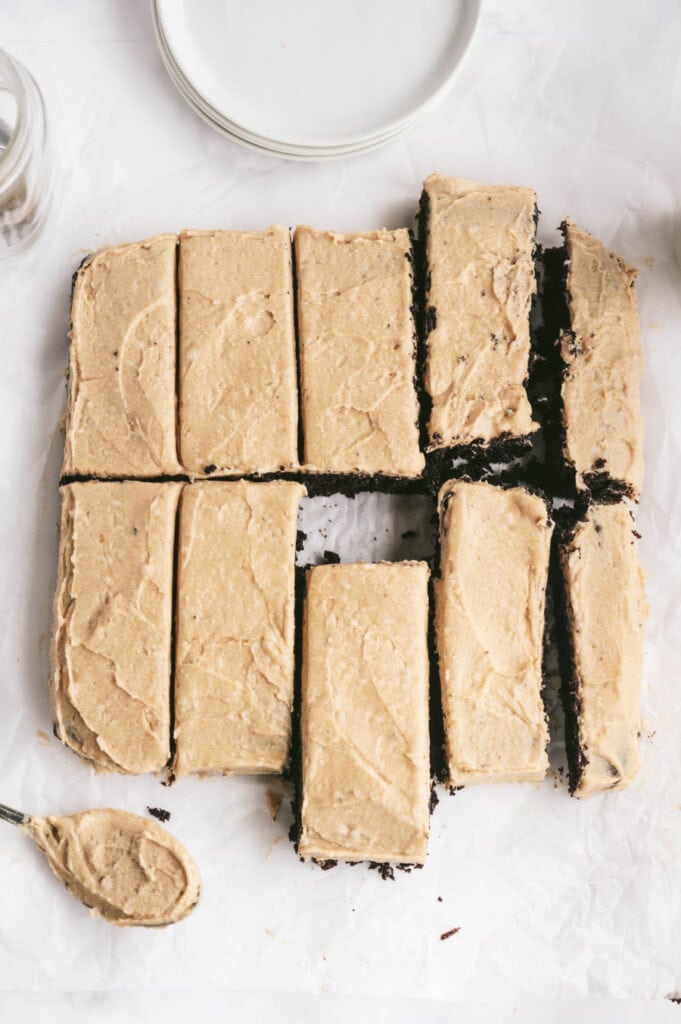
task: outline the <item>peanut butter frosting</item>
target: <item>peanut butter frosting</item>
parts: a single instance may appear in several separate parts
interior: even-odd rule
[[[440,578],[435,581],[436,632],[450,785],[465,785],[483,782],[541,780],[546,774],[548,733],[542,697],[542,658],[546,591],[552,530],[544,501],[520,487],[505,490],[486,483],[450,481],[441,488],[439,498],[441,529]]]
[[[645,577],[638,560],[632,515],[624,504],[591,506],[584,521],[578,524],[573,539],[561,550],[561,560],[567,594],[568,619],[571,632],[577,692],[578,727],[580,751],[585,761],[574,795],[584,798],[598,792],[626,787],[637,773],[639,764],[637,739],[640,727],[640,695],[645,627],[648,611],[645,593]]]
[[[431,448],[490,442],[508,435],[520,438],[536,430],[525,386],[530,355],[530,306],[536,287],[533,258],[535,229],[536,195],[529,187],[489,186],[433,173],[424,183],[426,215],[428,278],[426,302],[430,330],[427,339],[426,389],[432,400],[429,430]]]
[[[429,766],[427,621],[428,617],[428,566],[424,563],[394,563],[322,565],[308,570],[304,620],[302,698],[302,793],[300,854],[304,859],[424,863],[429,825]]]
[[[304,445],[307,468],[330,472],[377,474],[412,477],[420,475],[425,462],[419,448],[418,419],[419,413],[415,384],[415,331],[412,313],[412,283],[411,238],[408,230],[380,231],[346,235],[299,226],[295,235]]]
[[[190,474],[201,476],[212,472],[235,473],[260,473],[289,469],[297,464],[297,387],[290,238],[288,228],[274,227],[258,232],[224,231],[185,231],[180,236],[179,275],[180,315],[179,391],[180,395],[180,447],[182,463]]]
[[[61,817],[32,817],[23,828],[45,854],[54,873],[73,895],[99,916],[119,926],[162,926],[180,921],[194,908],[200,896],[200,879],[198,869],[186,849],[166,830],[156,823],[126,811],[111,809],[98,809]]]
[[[73,295],[64,474],[75,475],[148,477],[181,472],[176,453],[175,361],[176,357],[176,235],[166,234],[138,243],[121,245],[98,252],[85,263],[77,275]]]
[[[215,771],[227,774],[281,772],[287,762],[290,742],[294,670],[294,574],[298,504],[306,489],[299,484],[282,481],[259,483],[217,481],[187,485],[182,494],[179,535],[175,702],[175,775]]]
[[[571,330],[561,336],[561,355],[566,367],[562,390],[566,458],[575,467],[578,489],[588,488],[588,474],[605,472],[613,479],[624,482],[631,497],[636,498],[640,492],[643,475],[643,426],[640,404],[640,385],[643,366],[637,298],[635,287],[637,272],[614,253],[609,253],[603,244],[567,220],[563,226],[568,257],[567,290]]]
[[[74,483],[63,487],[58,583],[55,596],[51,694],[56,732],[67,746],[102,770],[134,774],[160,771],[169,759],[170,721],[170,670],[173,555],[176,510],[181,484],[125,481]]]

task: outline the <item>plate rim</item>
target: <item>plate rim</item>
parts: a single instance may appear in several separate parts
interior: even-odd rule
[[[230,140],[252,151],[265,155],[290,161],[313,162],[326,162],[342,159],[372,151],[387,145],[401,136],[411,126],[412,122],[387,137],[381,137],[365,144],[343,151],[333,150],[298,152],[292,152],[263,145],[242,136],[214,118],[209,111],[200,107],[185,89],[182,83],[176,79],[174,72],[163,59],[169,76],[180,97],[197,116],[209,127]]]

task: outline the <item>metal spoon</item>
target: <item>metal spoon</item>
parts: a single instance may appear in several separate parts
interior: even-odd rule
[[[4,820],[12,824],[19,826],[26,826],[30,821],[30,816],[29,816],[2,804],[0,804],[0,819]]]

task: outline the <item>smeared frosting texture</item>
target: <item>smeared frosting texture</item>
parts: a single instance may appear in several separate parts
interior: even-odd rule
[[[169,757],[170,665],[173,553],[176,508],[181,484],[125,481],[74,483],[63,487],[59,572],[55,600],[51,690],[53,714],[57,732],[66,745],[101,769],[133,774],[161,771]]]
[[[575,468],[578,488],[583,489],[589,486],[589,474],[607,473],[612,479],[624,482],[631,497],[637,497],[641,489],[643,474],[643,427],[640,405],[640,386],[642,371],[639,316],[635,284],[637,272],[614,253],[609,253],[603,244],[567,220],[563,226],[568,257],[567,290],[571,330],[561,336],[561,355],[566,367],[562,388],[566,457]]]
[[[419,449],[418,404],[415,387],[415,329],[412,314],[411,238],[408,230],[382,231],[346,235],[299,226],[295,235],[296,262],[298,282],[298,311],[305,460],[310,468],[332,472],[419,476],[425,461]]]
[[[180,401],[180,448],[182,461],[188,472],[201,476],[212,471],[252,473],[289,469],[297,463],[297,392],[290,235],[286,227],[274,227],[258,232],[224,231],[186,231],[180,235],[179,270],[180,323],[179,385]]]
[[[568,619],[571,629],[577,688],[579,745],[585,763],[575,793],[578,797],[586,797],[601,791],[624,788],[636,775],[639,765],[637,737],[640,727],[640,694],[645,626],[648,612],[643,571],[638,561],[633,519],[625,504],[591,506],[584,521],[578,524],[573,539],[561,549],[561,560],[567,594]]]
[[[126,811],[111,809],[99,809],[62,817],[32,817],[24,829],[46,855],[53,872],[82,903],[91,908],[93,913],[119,926],[162,926],[179,921],[193,909],[200,896],[200,879],[197,867],[186,849],[166,830],[156,823]]]
[[[437,641],[450,785],[464,785],[481,782],[539,780],[546,775],[548,732],[541,692],[545,602],[552,528],[544,501],[521,488],[504,489],[485,483],[450,481],[443,486],[439,494],[441,542],[440,578],[435,581]]]
[[[525,388],[530,352],[529,313],[536,286],[533,259],[534,248],[536,195],[530,188],[483,185],[434,173],[424,183],[428,217],[426,302],[430,327],[427,339],[426,389],[432,401],[429,429],[431,448],[464,445],[477,441],[488,443],[505,435],[524,436],[537,429]]]
[[[424,863],[429,821],[428,657],[427,645],[428,567],[423,562],[323,565],[308,570],[304,624],[302,702],[302,754],[303,770],[302,827],[298,850],[304,858]]]
[[[153,476],[180,473],[176,450],[175,357],[176,342],[176,301],[175,297],[176,235],[166,234],[145,241],[102,250],[87,261],[77,275],[73,297],[64,474],[102,476]]]
[[[287,762],[291,732],[294,666],[294,569],[298,504],[306,490],[299,484],[281,481],[260,483],[214,481],[187,485],[182,494],[179,537],[175,700],[176,776],[197,771],[232,773],[280,772]]]

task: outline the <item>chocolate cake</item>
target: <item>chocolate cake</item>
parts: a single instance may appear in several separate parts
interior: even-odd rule
[[[640,408],[640,385],[642,370],[639,317],[635,286],[637,271],[568,219],[561,227],[565,241],[564,301],[559,307],[561,317],[557,342],[562,366],[561,406],[562,410],[561,451],[554,451],[553,459],[564,460],[573,474],[577,491],[599,502],[619,501],[623,496],[638,499],[643,475],[643,429]]]
[[[428,566],[423,562],[324,565],[308,569],[303,634],[301,731],[302,741],[302,791],[299,853],[305,859],[416,863],[425,862],[429,820],[430,781],[428,727]]]
[[[75,275],[72,298],[70,355],[63,476],[67,477],[113,478],[118,477],[153,478],[181,473],[176,450],[176,235],[166,234],[138,243],[119,245],[88,256]]]
[[[425,460],[420,450],[418,426],[419,408],[414,382],[416,365],[411,234],[406,229],[346,235],[299,226],[294,238],[298,302],[297,306],[304,460],[306,473],[336,474],[341,489],[346,478],[420,478]]]
[[[542,780],[547,768],[548,730],[542,698],[542,665],[546,591],[553,526],[544,499],[520,487],[506,489],[483,482],[456,481],[447,482],[439,492],[440,540],[439,576],[435,581],[435,627],[444,720],[448,784],[452,787],[484,782]]]
[[[223,231],[184,231],[179,238],[179,445],[183,466],[191,476],[262,474],[290,470],[297,466],[298,408],[290,235],[286,227],[275,227],[259,232]]]
[[[173,768],[176,777],[192,772],[251,773],[280,773],[288,761],[294,676],[294,572],[297,512],[304,489],[300,484],[281,481],[262,483],[209,481],[187,485],[183,491],[180,508],[178,546],[175,679],[175,752]]]
[[[531,350],[529,316],[536,287],[534,261],[536,210],[536,194],[529,188],[483,185],[434,173],[424,183],[420,211],[420,253],[424,347],[424,383],[427,405],[426,441],[431,461],[506,462],[528,452],[536,427],[526,389]]]
[[[645,625],[648,612],[645,594],[645,579],[637,557],[633,518],[623,503],[591,506],[582,519],[563,527],[558,538],[553,572],[561,664],[562,694],[566,719],[566,738],[571,792],[579,797],[627,786],[638,772],[638,735],[640,728],[640,693]]]
[[[51,695],[55,732],[65,744],[102,770],[134,774],[161,771],[169,758],[170,710],[171,617],[173,582],[173,549],[180,484],[129,481],[73,483],[63,487],[59,571],[55,597],[52,654]]]

